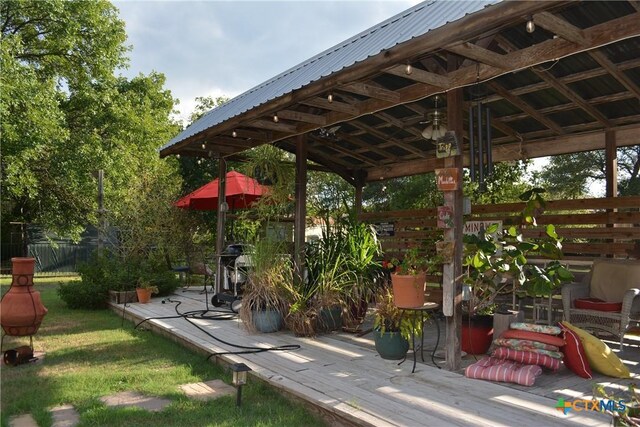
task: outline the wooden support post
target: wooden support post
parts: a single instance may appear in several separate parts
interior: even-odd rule
[[[459,370],[461,365],[461,358],[462,290],[461,280],[462,266],[463,207],[463,199],[462,182],[458,190],[445,192],[445,205],[451,208],[453,220],[453,227],[445,230],[444,237],[445,241],[454,241],[454,254],[452,263],[443,265],[443,311],[446,317],[446,332],[445,349],[446,369],[453,371]],[[462,89],[455,89],[447,92],[447,112],[449,129],[455,132],[461,146],[464,132],[463,125],[463,94]],[[463,176],[462,163],[462,155],[445,158],[445,168],[457,168],[460,182]]]
[[[219,179],[218,190],[217,229],[216,234],[216,282],[215,293],[217,294],[221,293],[224,289],[223,283],[224,277],[221,255],[224,250],[225,236],[225,229],[226,209],[223,208],[226,198],[226,160],[220,154],[218,166],[218,175]]]
[[[303,282],[305,266],[304,262],[305,240],[306,216],[306,193],[307,171],[307,135],[300,135],[296,137],[296,169],[295,192],[295,199],[294,248],[294,277],[299,283]]]
[[[605,131],[605,159],[606,181],[606,197],[617,197],[618,192],[617,183],[617,154],[616,133],[613,131]]]

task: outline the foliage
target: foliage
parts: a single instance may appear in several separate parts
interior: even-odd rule
[[[376,295],[376,305],[374,313],[374,329],[378,329],[381,333],[388,332],[400,332],[403,337],[408,340],[413,336],[421,334],[423,325],[420,316],[417,311],[405,310],[397,307],[394,302],[393,293],[390,288],[386,287],[380,289]],[[428,317],[428,313],[424,313],[424,319]]]
[[[549,189],[554,198],[572,198],[583,197],[589,194],[595,183],[604,183],[606,179],[605,158],[604,149],[586,152],[576,153],[551,157],[547,166],[535,176],[539,184]],[[617,148],[618,180],[619,195],[640,195],[640,145],[626,147]]]
[[[136,286],[137,289],[145,289],[150,290],[152,294],[158,294],[159,290],[158,286],[154,285],[150,282],[144,279],[138,279]]]
[[[126,53],[124,24],[117,16],[117,10],[108,1],[76,2],[46,0],[42,1],[3,1],[0,5],[2,25],[1,59],[0,124],[3,136],[2,221],[36,222],[56,234],[78,238],[85,224],[97,222],[96,179],[94,173],[100,169],[105,170],[105,206],[117,216],[124,208],[121,201],[132,194],[129,184],[148,166],[166,162],[159,159],[156,150],[160,142],[168,140],[178,129],[169,117],[175,103],[169,92],[163,89],[164,77],[160,74],[140,75],[130,80],[114,77],[115,70],[126,65]],[[175,162],[169,161],[169,168],[175,168]]]
[[[470,171],[465,168],[464,185],[464,194],[469,196],[472,204],[492,204],[514,202],[519,201],[519,197],[530,185],[525,181],[526,173],[532,161],[526,161],[504,162],[493,164],[493,172],[490,176],[486,178],[481,192],[477,183],[471,181]]]
[[[202,420],[214,420],[217,425],[246,425],[268,427],[287,425],[321,426],[323,421],[305,410],[304,406],[288,400],[270,386],[252,379],[242,388],[243,404],[241,412],[235,405],[235,395],[221,397],[213,401],[205,402],[189,399],[177,391],[179,385],[219,379],[231,384],[231,374],[219,365],[206,362],[202,354],[196,353],[166,337],[140,329],[134,329],[132,323],[123,321],[121,315],[108,311],[70,310],[55,294],[56,285],[44,284],[43,279],[36,277],[35,282],[44,304],[49,310],[34,342],[36,349],[46,349],[46,363],[28,364],[15,368],[3,367],[0,417],[3,425],[9,425],[9,418],[31,412],[39,426],[53,425],[49,409],[63,402],[70,404],[79,412],[80,425],[112,427],[137,426],[166,426],[199,427],[211,423]],[[127,390],[169,399],[173,402],[160,413],[134,409],[110,408],[100,403],[99,398]],[[4,344],[9,349],[25,344],[25,337],[5,337]]]
[[[544,237],[526,239],[523,235],[523,229],[528,226],[537,226],[535,217],[544,211],[545,202],[542,197],[543,189],[532,189],[522,194],[520,199],[527,203],[521,214],[521,224],[509,226],[499,234],[497,224],[493,224],[477,235],[464,236],[464,256],[463,265],[467,268],[462,281],[472,288],[469,311],[472,315],[481,312],[494,305],[495,298],[499,295],[509,292],[514,288],[529,295],[547,295],[564,282],[572,280],[573,276],[559,261],[562,256],[562,240],[557,234],[553,225],[546,225]],[[528,265],[528,257],[535,255],[551,260],[543,267]]]
[[[635,384],[629,384],[627,390],[621,393],[609,393],[602,384],[596,384],[593,389],[593,393],[594,399],[605,399],[614,402],[613,408],[620,408],[620,403],[623,403],[626,407],[623,411],[611,410],[604,411],[612,417],[612,421],[611,425],[615,426],[634,427],[640,426],[640,397]]]
[[[240,317],[247,328],[252,331],[254,330],[253,315],[254,311],[269,309],[277,311],[284,315],[287,307],[285,292],[293,285],[293,270],[290,257],[286,253],[285,245],[281,242],[277,242],[267,239],[256,241],[250,254],[252,267],[248,273],[248,282],[245,284],[240,312]]]
[[[332,217],[337,218],[348,213],[349,209],[353,208],[353,201],[355,197],[355,188],[337,174],[328,172],[322,172],[310,170],[308,173],[307,192],[307,212],[309,217],[316,217],[321,218]],[[345,201],[351,201],[346,204]]]
[[[422,255],[418,247],[414,247],[407,250],[404,254],[404,256],[401,261],[396,258],[390,260],[387,264],[387,268],[393,269],[395,274],[406,275],[417,275],[426,272],[430,266],[430,264],[426,256]]]
[[[427,208],[442,205],[443,201],[443,193],[437,190],[435,174],[430,173],[428,174],[418,175],[391,179],[379,182],[371,182],[366,185],[363,190],[363,204],[367,210],[374,211],[383,211]]]

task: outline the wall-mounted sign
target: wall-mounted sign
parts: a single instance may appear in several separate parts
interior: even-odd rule
[[[460,153],[458,142],[456,135],[454,131],[448,131],[441,137],[437,139],[436,144],[436,154],[437,158],[442,158],[454,156],[459,155]]]
[[[451,206],[437,206],[437,227],[445,229],[453,228],[453,211]]]
[[[449,263],[453,262],[453,258],[455,246],[453,241],[440,241],[436,243],[436,251],[442,258],[442,263]]]
[[[486,230],[490,225],[494,224],[498,224],[497,233],[502,233],[502,221],[498,220],[493,221],[468,221],[464,223],[463,234],[468,235],[478,235],[481,230]]]
[[[453,191],[459,189],[459,177],[457,168],[445,168],[443,169],[436,169],[435,171],[438,189],[442,191]]]
[[[394,236],[395,232],[394,222],[380,222],[382,223],[377,223],[373,224],[374,227],[376,231],[376,233],[378,237],[383,236]]]

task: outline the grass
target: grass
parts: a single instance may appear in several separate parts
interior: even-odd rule
[[[196,354],[167,339],[147,331],[133,330],[133,325],[107,310],[94,311],[70,310],[57,296],[55,283],[36,278],[36,284],[49,311],[34,339],[35,350],[47,352],[41,363],[13,367],[1,366],[1,423],[6,427],[10,416],[29,413],[33,415],[39,426],[50,426],[52,422],[48,409],[63,404],[72,404],[81,415],[81,426],[313,426],[325,425],[322,420],[308,412],[302,405],[289,401],[265,384],[250,379],[248,385],[243,387],[243,406],[235,407],[235,396],[227,396],[208,402],[192,401],[178,391],[178,385],[215,379],[221,379],[230,384],[230,374]],[[135,391],[172,400],[172,404],[159,414],[132,408],[118,409],[106,408],[98,398],[121,391]],[[28,338],[6,337],[4,350],[28,343]],[[4,293],[8,281],[0,280]]]

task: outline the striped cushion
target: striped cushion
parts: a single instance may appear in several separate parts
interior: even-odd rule
[[[464,374],[469,378],[503,382],[510,382],[522,385],[530,386],[534,384],[536,377],[542,373],[541,367],[534,365],[523,365],[507,360],[490,357],[486,357],[467,367]]]
[[[499,347],[493,352],[492,357],[513,360],[525,364],[540,365],[555,371],[560,368],[560,360],[543,354],[527,351],[519,351],[503,347]]]
[[[583,347],[578,335],[561,323],[558,323],[564,332],[564,336],[566,344],[562,349],[564,356],[563,362],[567,368],[582,378],[591,379],[592,377],[592,372]]]

